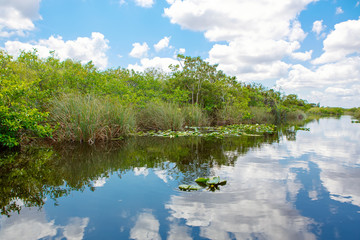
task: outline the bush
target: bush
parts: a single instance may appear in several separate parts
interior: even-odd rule
[[[91,95],[72,95],[65,95],[52,101],[51,113],[50,117],[53,122],[58,124],[58,128],[55,133],[55,137],[58,140],[63,140],[76,141],[93,143],[97,140],[110,140],[128,135],[136,126],[135,115],[132,108],[123,106],[113,99],[100,99]]]
[[[34,72],[23,64],[19,63],[14,63],[11,57],[4,52],[0,51],[0,106],[0,147],[4,146],[9,148],[20,145],[26,139],[37,137],[43,137],[50,136],[52,131],[49,125],[46,124],[48,113],[40,111],[40,107],[37,103],[41,100],[40,97],[43,93],[39,88],[39,79]]]

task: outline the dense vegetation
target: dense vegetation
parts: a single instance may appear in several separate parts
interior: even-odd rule
[[[32,52],[22,52],[16,59],[0,50],[0,146],[13,147],[37,137],[50,137],[57,141],[87,141],[92,143],[98,140],[118,139],[135,131],[158,130],[183,130],[185,126],[201,126],[249,123],[277,123],[283,121],[303,119],[306,111],[314,106],[292,94],[284,95],[277,91],[265,88],[259,84],[245,84],[217,70],[217,65],[212,65],[197,57],[187,57],[179,55],[179,65],[170,66],[171,73],[164,73],[154,69],[150,69],[144,72],[137,72],[122,68],[99,70],[91,62],[84,64],[71,60],[60,61],[53,51],[47,59],[38,58],[36,50]]]

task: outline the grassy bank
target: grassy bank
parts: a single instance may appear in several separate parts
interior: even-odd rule
[[[135,131],[160,130],[183,130],[187,126],[194,127],[236,124],[252,124],[259,123],[274,124],[303,119],[306,112],[315,104],[309,104],[306,100],[300,99],[294,94],[286,95],[272,89],[268,89],[259,84],[250,84],[241,82],[217,69],[217,65],[212,65],[197,57],[178,56],[179,65],[170,66],[171,72],[167,73],[152,69],[141,72],[120,68],[103,70],[96,69],[92,63],[83,64],[69,59],[61,61],[53,54],[45,59],[38,57],[37,52],[22,52],[16,59],[0,50],[0,75],[0,146],[13,147],[26,143],[29,139],[49,137],[56,141],[71,141],[88,142],[103,141],[120,138],[128,135]],[[323,115],[324,108],[309,110],[315,114],[320,111]]]

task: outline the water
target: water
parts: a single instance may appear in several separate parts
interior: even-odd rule
[[[339,119],[322,119],[306,124],[310,131],[285,131],[274,136],[262,137],[226,138],[222,140],[206,140],[198,138],[187,138],[167,139],[143,137],[109,145],[91,147],[73,144],[64,146],[40,147],[29,148],[22,153],[3,153],[0,168],[0,203],[2,214],[0,218],[0,239],[215,239],[360,239],[360,124],[352,123],[350,117],[345,116]],[[179,184],[194,184],[194,178],[217,175],[228,182],[217,191],[212,192],[205,189],[197,192],[183,192],[178,190]]]

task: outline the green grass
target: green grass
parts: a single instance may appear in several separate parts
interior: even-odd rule
[[[331,107],[314,107],[308,110],[308,112],[309,114],[325,116],[338,115],[336,116],[342,115],[344,114],[344,110],[343,108]]]
[[[197,127],[208,126],[210,121],[204,110],[202,110],[200,106],[196,105],[187,105],[181,108],[185,119],[185,124],[188,126],[193,127]]]
[[[269,111],[271,110],[264,107],[250,107],[250,113],[252,117],[251,116],[250,122],[255,123],[274,123],[275,121],[275,116]]]
[[[139,111],[137,115],[138,129],[143,130],[182,130],[184,126],[185,122],[185,117],[183,112],[179,105],[171,103],[163,102],[149,102],[141,109]]]
[[[100,140],[100,141],[109,140],[127,135],[134,130],[136,125],[135,116],[133,109],[128,107],[123,106],[116,101],[111,99],[103,99],[90,95],[65,95],[59,98],[54,99],[51,103],[50,119],[59,126],[53,135],[55,139],[61,141],[76,141],[93,143]]]

